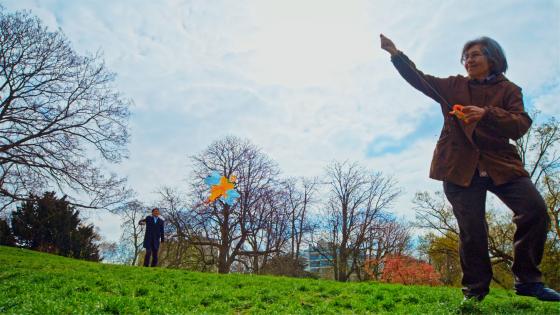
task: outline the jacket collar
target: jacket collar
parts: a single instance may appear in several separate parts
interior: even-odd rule
[[[469,79],[469,83],[473,84],[478,85],[494,84],[502,81],[507,80],[503,74],[491,74],[482,80],[473,79]]]

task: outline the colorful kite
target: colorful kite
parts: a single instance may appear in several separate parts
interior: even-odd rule
[[[225,176],[220,176],[219,173],[214,171],[212,174],[205,178],[204,182],[209,186],[210,190],[210,195],[207,202],[215,202],[218,198],[225,203],[231,206],[235,203],[236,199],[240,197],[240,195],[235,189],[236,177],[232,175],[228,180]]]

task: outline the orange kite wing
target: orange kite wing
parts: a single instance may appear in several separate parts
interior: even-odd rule
[[[209,198],[210,201],[214,201],[219,198],[223,196],[225,197],[227,191],[234,188],[234,184],[230,183],[227,179],[226,177],[222,176],[220,179],[220,183],[211,187],[211,194]]]

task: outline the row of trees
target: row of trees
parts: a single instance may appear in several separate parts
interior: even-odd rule
[[[163,186],[159,191],[159,200],[155,206],[163,210],[169,236],[160,253],[160,262],[166,266],[224,273],[232,272],[271,273],[299,276],[304,276],[302,259],[304,248],[317,252],[332,265],[332,278],[346,282],[351,276],[360,279],[380,278],[382,261],[385,256],[408,254],[411,248],[411,229],[389,214],[389,209],[400,192],[393,179],[350,162],[333,162],[326,168],[323,182],[313,178],[281,178],[278,166],[258,148],[246,140],[235,137],[226,137],[213,143],[201,153],[191,157],[193,168],[190,184],[184,191]],[[120,259],[132,264],[137,264],[141,248],[142,227],[137,224],[147,207],[139,201],[132,201],[117,211],[123,218],[123,233],[121,242],[128,245],[114,248]],[[241,198],[232,206],[220,201],[210,204],[204,202],[208,197],[208,190],[203,181],[214,169],[226,176],[236,175]],[[371,275],[364,270],[365,257],[376,257],[379,261],[376,272]]]
[[[382,280],[387,257],[408,255],[412,253],[411,228],[387,213],[400,191],[392,179],[351,162],[333,162],[326,167],[322,181],[315,179],[280,179],[278,166],[249,141],[233,137],[227,137],[212,144],[201,154],[190,157],[193,164],[192,182],[183,194],[179,189],[161,188],[158,206],[164,209],[172,239],[164,249],[163,260],[168,266],[226,273],[231,271],[256,273],[275,272],[273,266],[280,269],[282,274],[303,275],[301,258],[302,248],[309,248],[319,253],[331,266],[331,278],[346,282],[349,278]],[[552,119],[535,127],[517,143],[525,164],[537,186],[545,196],[553,226],[550,232],[542,267],[545,279],[553,287],[559,287],[558,201],[560,196],[558,182],[558,123]],[[461,275],[458,254],[458,228],[450,206],[441,192],[418,192],[414,200],[417,217],[413,225],[426,232],[416,249],[421,256],[435,267],[443,284],[459,285]],[[511,265],[513,260],[513,235],[515,231],[510,212],[490,207],[487,217],[490,231],[490,252],[494,266],[494,282],[504,287],[512,287]],[[203,204],[208,192],[202,180],[213,170],[218,170],[227,176],[234,174],[238,176],[241,197],[234,207],[220,202],[209,205]],[[128,209],[128,239],[142,232],[135,225],[139,208],[134,206]]]

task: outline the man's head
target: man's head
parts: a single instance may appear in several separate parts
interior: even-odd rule
[[[153,208],[152,211],[152,216],[158,217],[160,213],[158,208]]]

